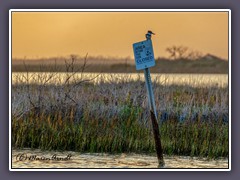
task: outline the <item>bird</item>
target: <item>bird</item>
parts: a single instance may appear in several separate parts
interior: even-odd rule
[[[151,36],[152,34],[155,35],[155,33],[153,33],[153,32],[149,30],[146,35],[145,35],[147,40],[151,40]]]

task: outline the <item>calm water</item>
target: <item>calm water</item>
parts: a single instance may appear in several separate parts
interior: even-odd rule
[[[88,80],[95,83],[108,82],[115,82],[113,83],[120,82],[135,81],[137,80],[144,81],[144,73],[133,73],[129,74],[119,73],[75,73],[77,74],[66,73],[12,73],[12,84],[19,84],[28,82],[31,83],[35,83],[39,84],[43,83],[48,84],[61,84],[65,83],[68,78],[73,82],[78,82],[84,80]],[[159,83],[164,85],[177,84],[181,84],[195,86],[217,86],[221,87],[228,86],[228,74],[156,74],[152,73],[151,76],[153,82]]]

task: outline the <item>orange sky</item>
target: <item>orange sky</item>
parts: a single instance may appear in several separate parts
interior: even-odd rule
[[[133,56],[132,44],[140,41],[145,40],[145,34],[147,30],[151,30],[157,34],[152,38],[154,49],[155,57],[159,56],[163,57],[167,56],[165,48],[174,45],[183,45],[203,53],[210,53],[218,56],[227,59],[228,55],[228,12],[12,12],[12,57],[23,57],[32,58],[64,56],[75,54],[83,56],[87,53],[91,56],[95,56],[99,55],[106,56],[122,57]]]

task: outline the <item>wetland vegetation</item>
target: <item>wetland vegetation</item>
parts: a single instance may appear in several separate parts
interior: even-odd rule
[[[113,153],[127,153],[129,152],[150,154],[155,152],[154,142],[150,120],[150,115],[148,109],[148,100],[146,95],[145,84],[141,79],[132,79],[128,76],[117,80],[115,75],[106,78],[97,75],[93,77],[83,78],[84,74],[83,71],[85,67],[77,71],[73,67],[74,62],[66,64],[67,72],[62,79],[56,78],[57,72],[46,75],[45,73],[35,73],[30,75],[28,71],[24,74],[17,75],[18,81],[12,85],[12,148],[27,148],[49,150]],[[211,158],[228,157],[229,153],[229,114],[228,110],[229,98],[228,86],[220,86],[217,84],[209,84],[209,86],[192,86],[188,84],[167,84],[163,81],[153,80],[153,86],[155,95],[158,118],[160,126],[161,137],[164,154],[170,155],[198,156]],[[34,78],[38,83],[30,82]],[[48,83],[51,79],[55,83]],[[77,76],[77,72],[83,75]]]

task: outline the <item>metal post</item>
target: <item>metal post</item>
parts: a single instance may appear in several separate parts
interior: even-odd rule
[[[145,79],[148,95],[149,102],[150,108],[151,119],[152,123],[154,138],[155,142],[155,146],[157,154],[158,162],[159,165],[158,166],[159,168],[164,167],[165,163],[164,164],[163,153],[161,142],[161,138],[160,135],[159,128],[157,120],[157,116],[155,102],[154,97],[151,80],[150,72],[149,68],[145,68],[144,71]]]
[[[145,68],[144,71],[145,80],[148,94],[149,99],[150,109],[150,111],[151,109],[154,113],[157,120],[157,115],[155,103],[154,99],[154,95],[152,87],[150,72],[150,69],[149,68]]]
[[[161,139],[157,119],[157,114],[152,86],[151,80],[150,71],[149,67],[151,67],[155,66],[155,62],[153,49],[152,47],[151,36],[155,34],[151,31],[148,31],[146,35],[145,36],[147,40],[139,42],[133,44],[133,47],[136,65],[136,70],[140,70],[144,69],[144,71],[146,86],[148,94],[149,103],[150,107],[150,111],[152,124],[156,150],[157,154],[158,162],[158,167],[164,167],[165,163],[164,162],[163,155],[163,151],[161,143]]]
[[[150,72],[149,68],[145,68],[144,71],[145,78],[148,95],[149,99],[150,111],[152,124],[154,137],[155,142],[155,146],[157,154],[158,162],[158,167],[160,168],[164,167],[165,163],[164,162],[163,155],[163,151],[161,143],[161,139],[159,130],[159,126],[157,120],[157,115],[155,102],[154,95],[152,87]],[[151,35],[154,34],[152,31],[148,31],[148,32],[146,35],[146,39],[149,41],[151,41]]]

